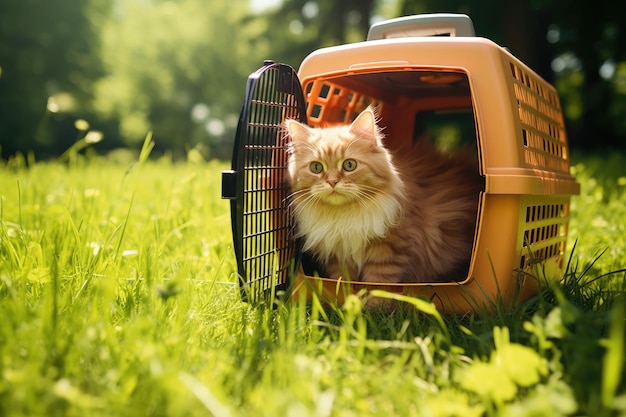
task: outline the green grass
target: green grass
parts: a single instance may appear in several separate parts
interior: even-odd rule
[[[228,202],[220,200],[220,171],[228,166],[221,162],[175,163],[166,158],[150,162],[145,152],[136,166],[74,155],[68,163],[38,163],[28,168],[17,158],[0,168],[0,416],[323,416],[626,416],[626,376],[624,359],[625,275],[617,270],[626,267],[626,178],[623,168],[626,158],[577,157],[574,166],[584,193],[573,201],[570,237],[578,242],[563,282],[526,303],[488,317],[441,317],[435,312],[406,311],[390,316],[363,311],[357,299],[350,299],[344,308],[326,310],[298,304],[281,305],[274,309],[256,308],[240,301],[231,242]]]

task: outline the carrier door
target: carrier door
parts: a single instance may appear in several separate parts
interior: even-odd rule
[[[289,139],[281,127],[284,119],[296,119],[306,124],[306,107],[300,82],[294,69],[286,65],[266,61],[264,66],[249,76],[235,139],[232,160],[232,170],[222,172],[222,198],[231,199],[231,216],[233,240],[240,282],[241,293],[244,300],[253,302],[273,299],[276,293],[287,289],[290,277],[298,266],[299,251],[294,236],[294,223],[289,202],[289,193],[286,181],[287,171],[287,147]]]

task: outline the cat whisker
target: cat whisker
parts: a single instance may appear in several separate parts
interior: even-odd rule
[[[362,185],[358,191],[354,193],[350,193],[356,201],[363,205],[366,203],[373,203],[377,202],[377,196],[388,196],[392,197],[388,192],[382,192],[378,189],[374,187],[370,186]]]
[[[309,193],[302,193],[295,195],[293,195],[297,193],[292,193],[288,207],[292,208],[297,203],[299,210],[305,210],[319,201],[319,197],[316,196]]]
[[[289,204],[291,204],[294,200],[299,198],[302,197],[302,194],[307,193],[307,190],[302,189],[304,190],[298,190],[291,193],[285,197],[282,201],[283,204],[290,202]]]
[[[302,199],[314,198],[316,197],[306,190],[299,190],[301,191],[294,192],[289,195],[285,200],[289,200],[292,204],[294,201],[298,201]]]
[[[373,196],[378,195],[383,195],[396,198],[403,198],[402,194],[397,191],[397,189],[395,193],[387,192],[389,191],[384,191],[379,188],[372,186],[366,185],[362,184],[364,185],[361,185],[361,189],[367,192],[368,194]]]

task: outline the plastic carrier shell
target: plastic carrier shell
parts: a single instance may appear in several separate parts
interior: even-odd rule
[[[394,19],[372,26],[367,41],[321,49],[313,52],[301,63],[298,73],[286,65],[268,62],[250,77],[234,145],[232,170],[223,172],[223,198],[231,199],[234,244],[243,298],[250,301],[269,300],[279,293],[292,297],[318,295],[323,301],[341,304],[347,295],[378,289],[432,300],[442,312],[464,314],[473,311],[491,311],[497,299],[509,304],[529,298],[537,292],[538,278],[557,278],[563,273],[571,195],[579,194],[579,185],[570,174],[569,148],[557,90],[504,48],[487,39],[476,37],[469,16],[453,14],[433,14]],[[478,198],[478,210],[469,271],[453,282],[399,284],[369,283],[313,276],[295,233],[286,181],[286,147],[290,139],[280,126],[288,117],[315,126],[350,122],[369,105],[377,107],[390,149],[416,138],[426,116],[462,114],[468,127],[469,140],[475,147],[480,176],[484,179],[484,190]]]

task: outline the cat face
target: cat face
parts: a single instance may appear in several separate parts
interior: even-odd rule
[[[307,199],[313,202],[338,206],[346,204],[373,202],[375,195],[390,186],[391,180],[395,173],[391,164],[390,155],[381,142],[382,136],[376,124],[374,112],[370,109],[365,109],[351,125],[326,128],[311,128],[293,120],[286,120],[285,126],[292,140],[288,168],[290,181],[295,201]]]

